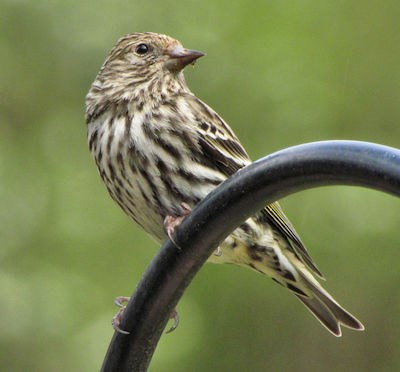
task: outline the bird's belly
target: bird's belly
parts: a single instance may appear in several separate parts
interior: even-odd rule
[[[151,189],[143,175],[128,171],[126,175],[126,179],[122,179],[118,177],[112,180],[107,180],[102,176],[109,192],[111,196],[124,211],[131,218],[142,227],[151,235],[160,241],[164,240],[166,236],[163,225],[164,215],[168,214],[167,211],[160,211],[159,204],[155,201],[158,197]]]
[[[191,209],[213,189],[216,185],[190,185],[172,174],[164,174],[160,177],[160,172],[155,163],[150,162],[146,164],[146,167],[139,167],[129,163],[130,157],[124,157],[123,162],[114,159],[111,166],[102,164],[98,165],[101,176],[111,196],[117,203],[132,219],[147,231],[151,235],[159,241],[165,240],[166,236],[164,225],[164,220],[166,216],[181,216],[185,214],[187,206]],[[171,191],[172,185],[174,185],[174,189]]]

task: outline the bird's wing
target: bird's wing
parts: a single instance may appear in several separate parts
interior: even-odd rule
[[[203,156],[207,158],[209,164],[214,166],[222,173],[229,177],[243,167],[252,162],[236,136],[227,124],[208,106],[193,96],[193,101],[190,103],[196,112],[197,124],[197,130],[200,134],[198,140],[199,145]],[[263,209],[260,215],[261,219],[270,224],[289,242],[292,252],[308,267],[316,274],[323,279],[323,275],[314,263],[297,233],[277,202],[274,202]]]
[[[323,279],[324,277],[320,270],[316,266],[304,245],[296,231],[288,219],[283,212],[278,202],[274,202],[263,209],[261,213],[264,218],[280,232],[289,242],[293,250],[293,253],[310,269],[318,276]]]
[[[236,136],[223,119],[208,106],[193,96],[194,100],[190,104],[195,111],[196,125],[196,132],[199,133],[198,139],[198,143],[203,156],[209,158],[210,164],[213,163],[219,171],[228,177],[252,162]]]

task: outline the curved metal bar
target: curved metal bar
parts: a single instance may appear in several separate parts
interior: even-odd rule
[[[130,331],[130,335],[114,334],[101,371],[146,371],[154,351],[168,320],[169,316],[196,273],[224,238],[247,218],[261,209],[267,204],[298,191],[324,185],[351,185],[367,187],[400,196],[400,150],[376,144],[352,141],[324,141],[295,146],[275,153],[261,159],[242,169],[218,187],[201,202],[182,223],[176,231],[175,239],[180,250],[171,241],[167,240],[146,271],[125,311],[121,326],[125,330]]]

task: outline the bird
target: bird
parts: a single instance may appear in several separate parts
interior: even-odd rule
[[[221,183],[242,168],[252,163],[250,157],[233,131],[217,112],[193,94],[187,85],[183,72],[186,66],[192,65],[205,54],[199,51],[185,48],[178,40],[166,35],[150,32],[136,32],[120,38],[110,52],[91,86],[86,98],[86,119],[89,148],[102,179],[110,195],[126,214],[158,241],[173,238],[174,232],[181,222],[201,200]],[[341,337],[341,326],[363,331],[364,327],[359,320],[341,306],[320,284],[318,279],[324,279],[299,236],[278,203],[274,202],[243,222],[223,242],[207,261],[215,263],[228,263],[246,267],[268,276],[294,294],[333,335]]]

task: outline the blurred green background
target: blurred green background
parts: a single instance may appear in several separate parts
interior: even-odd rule
[[[136,31],[156,31],[176,37],[188,47],[208,53],[185,75],[192,90],[226,119],[238,134],[253,160],[284,147],[311,141],[333,139],[357,139],[400,147],[400,71],[400,3],[396,0],[382,2],[372,1],[191,1],[43,1],[3,0],[0,4],[0,178],[0,371],[98,371],[113,332],[109,322],[116,310],[112,300],[118,295],[129,295],[159,247],[114,205],[101,182],[87,148],[84,118],[84,97],[108,52],[121,35]],[[163,336],[149,370],[156,371],[339,371],[400,371],[399,284],[400,202],[393,197],[370,190],[346,187],[312,189],[292,196],[281,202],[326,278],[326,288],[347,308],[363,321],[367,329],[363,333],[346,330],[340,340],[330,335],[292,295],[262,276],[234,266],[205,265],[179,304],[181,324],[175,333]]]

